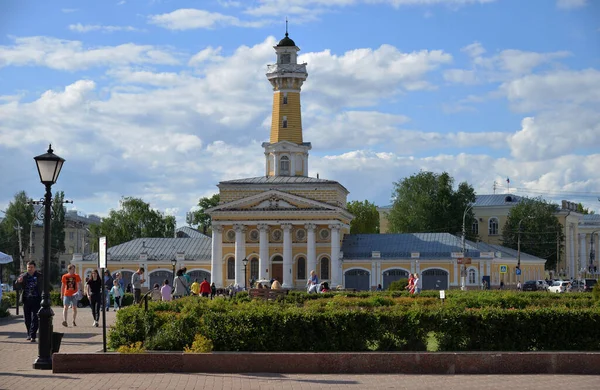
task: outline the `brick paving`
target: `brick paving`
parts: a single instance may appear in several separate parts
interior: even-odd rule
[[[279,390],[284,389],[321,389],[342,390],[353,389],[472,390],[517,388],[521,390],[546,390],[550,388],[571,388],[579,390],[600,390],[600,376],[546,375],[507,375],[503,376],[481,375],[321,375],[253,374],[170,374],[166,373],[148,374],[54,374],[49,371],[33,370],[32,364],[37,355],[37,344],[26,341],[25,328],[22,317],[13,317],[6,319],[0,319],[0,389],[84,389],[88,390],[105,389],[219,389]],[[80,352],[96,352],[102,350],[102,327],[92,327],[91,312],[89,308],[80,309],[77,322],[78,326],[65,328],[60,325],[61,308],[56,307],[54,321],[56,331],[65,333],[61,346],[61,351]],[[111,310],[107,315],[107,323],[112,325],[116,314]]]

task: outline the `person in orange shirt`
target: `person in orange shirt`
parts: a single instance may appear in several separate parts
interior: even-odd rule
[[[75,266],[71,264],[68,267],[68,272],[62,276],[61,283],[61,296],[63,303],[63,320],[62,325],[68,327],[67,320],[68,309],[70,305],[73,310],[73,320],[72,325],[76,327],[77,305],[78,300],[76,294],[80,297],[82,288],[81,283],[81,279],[79,275],[75,273]]]
[[[203,281],[200,285],[200,292],[203,297],[208,297],[211,293],[211,287],[209,283],[205,277]]]

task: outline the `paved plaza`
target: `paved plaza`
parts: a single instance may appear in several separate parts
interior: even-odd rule
[[[56,374],[49,371],[32,370],[32,364],[37,355],[37,345],[25,340],[25,329],[22,317],[13,317],[6,319],[0,319],[0,389],[142,389],[287,389],[349,389],[470,390],[517,388],[525,390],[546,390],[550,388],[573,388],[579,390],[595,390],[600,388],[600,376],[542,375],[493,376],[489,375],[332,375],[238,374]],[[102,350],[102,327],[92,327],[91,312],[89,308],[80,309],[76,327],[62,328],[59,320],[62,310],[56,306],[55,311],[55,331],[65,333],[61,346],[61,351],[79,352],[96,352]],[[107,315],[107,324],[114,323],[115,313],[111,310]]]

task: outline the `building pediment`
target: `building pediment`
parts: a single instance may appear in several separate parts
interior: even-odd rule
[[[247,197],[234,201],[222,204],[210,209],[205,210],[210,215],[223,212],[248,212],[283,211],[310,211],[341,212],[348,213],[345,209],[325,203],[280,191],[276,190],[270,190],[263,193]]]

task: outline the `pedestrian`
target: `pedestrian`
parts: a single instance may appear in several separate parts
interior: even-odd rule
[[[216,293],[216,287],[214,282],[212,282],[210,286],[211,290],[210,298],[211,300],[215,297]]]
[[[376,291],[382,291],[382,285],[380,284],[379,283],[376,289]]]
[[[131,283],[133,288],[134,296],[134,303],[137,304],[141,301],[141,288],[143,283],[145,283],[145,279],[143,277],[145,270],[143,267],[139,267],[137,271],[132,275]]]
[[[162,299],[162,297],[159,284],[157,283],[155,283],[153,287],[153,289],[151,293],[151,297],[152,301],[161,301]]]
[[[172,289],[170,285],[169,287],[169,280],[167,279],[166,278],[161,289],[162,302],[163,301],[171,301],[172,299]]]
[[[121,289],[121,290],[125,291],[125,283],[123,279],[122,275],[120,272],[116,272],[115,274],[115,278],[114,279],[118,281],[119,285],[119,286]]]
[[[280,282],[276,279],[274,279],[271,285],[271,289],[276,290],[281,290],[282,288],[282,286]]]
[[[307,293],[318,293],[319,283],[319,279],[314,270],[310,270],[310,277],[307,284],[308,284]]]
[[[182,267],[182,269],[183,277],[184,277],[188,287],[189,285],[190,287],[192,283],[191,280],[191,276],[187,273],[187,269],[186,267]],[[188,288],[188,296],[189,294],[189,287]]]
[[[211,287],[209,283],[205,277],[203,281],[200,285],[200,292],[203,297],[209,297],[209,296],[211,293]]]
[[[504,288],[504,282],[505,281],[501,280],[500,285],[500,290],[503,290]]]
[[[196,278],[193,284],[192,282],[191,288],[190,286],[191,293],[192,295],[199,296],[200,294],[200,284]]]
[[[102,297],[101,293],[102,287],[102,281],[100,278],[98,270],[94,269],[92,272],[90,277],[86,286],[86,294],[88,298],[92,310],[93,322],[92,326],[98,327],[99,323],[98,324],[101,307]]]
[[[113,279],[111,275],[109,270],[105,270],[104,273],[104,287],[106,292],[105,293],[105,302],[104,306],[107,312],[110,308],[110,290],[112,289],[113,285]]]
[[[114,311],[116,311],[122,307],[122,298],[124,297],[124,293],[122,288],[121,285],[117,279],[116,278],[113,282],[113,286],[110,291],[110,293],[113,297]]]
[[[61,277],[61,298],[63,302],[63,318],[62,325],[66,327],[68,326],[67,320],[69,307],[72,307],[73,315],[72,325],[76,327],[77,305],[78,299],[81,295],[81,279],[79,275],[75,273],[75,265],[71,264],[68,267],[68,272]]]
[[[421,283],[417,272],[414,275],[414,282],[413,280],[414,288],[414,294],[419,294],[421,291]]]
[[[187,295],[188,288],[187,283],[184,276],[184,272],[182,268],[177,271],[177,275],[174,281],[173,290],[173,297],[174,299],[182,297]]]
[[[36,270],[36,263],[30,260],[27,264],[27,271],[19,276],[15,284],[15,289],[22,290],[22,299],[25,323],[27,332],[27,336],[26,339],[35,342],[39,323],[38,314],[41,304],[41,299],[43,288],[43,277],[41,273]]]
[[[518,281],[517,286],[517,291],[521,291],[522,286],[520,281]]]
[[[414,294],[414,278],[413,274],[409,274],[408,283],[406,287],[404,288],[408,290],[410,294]]]

